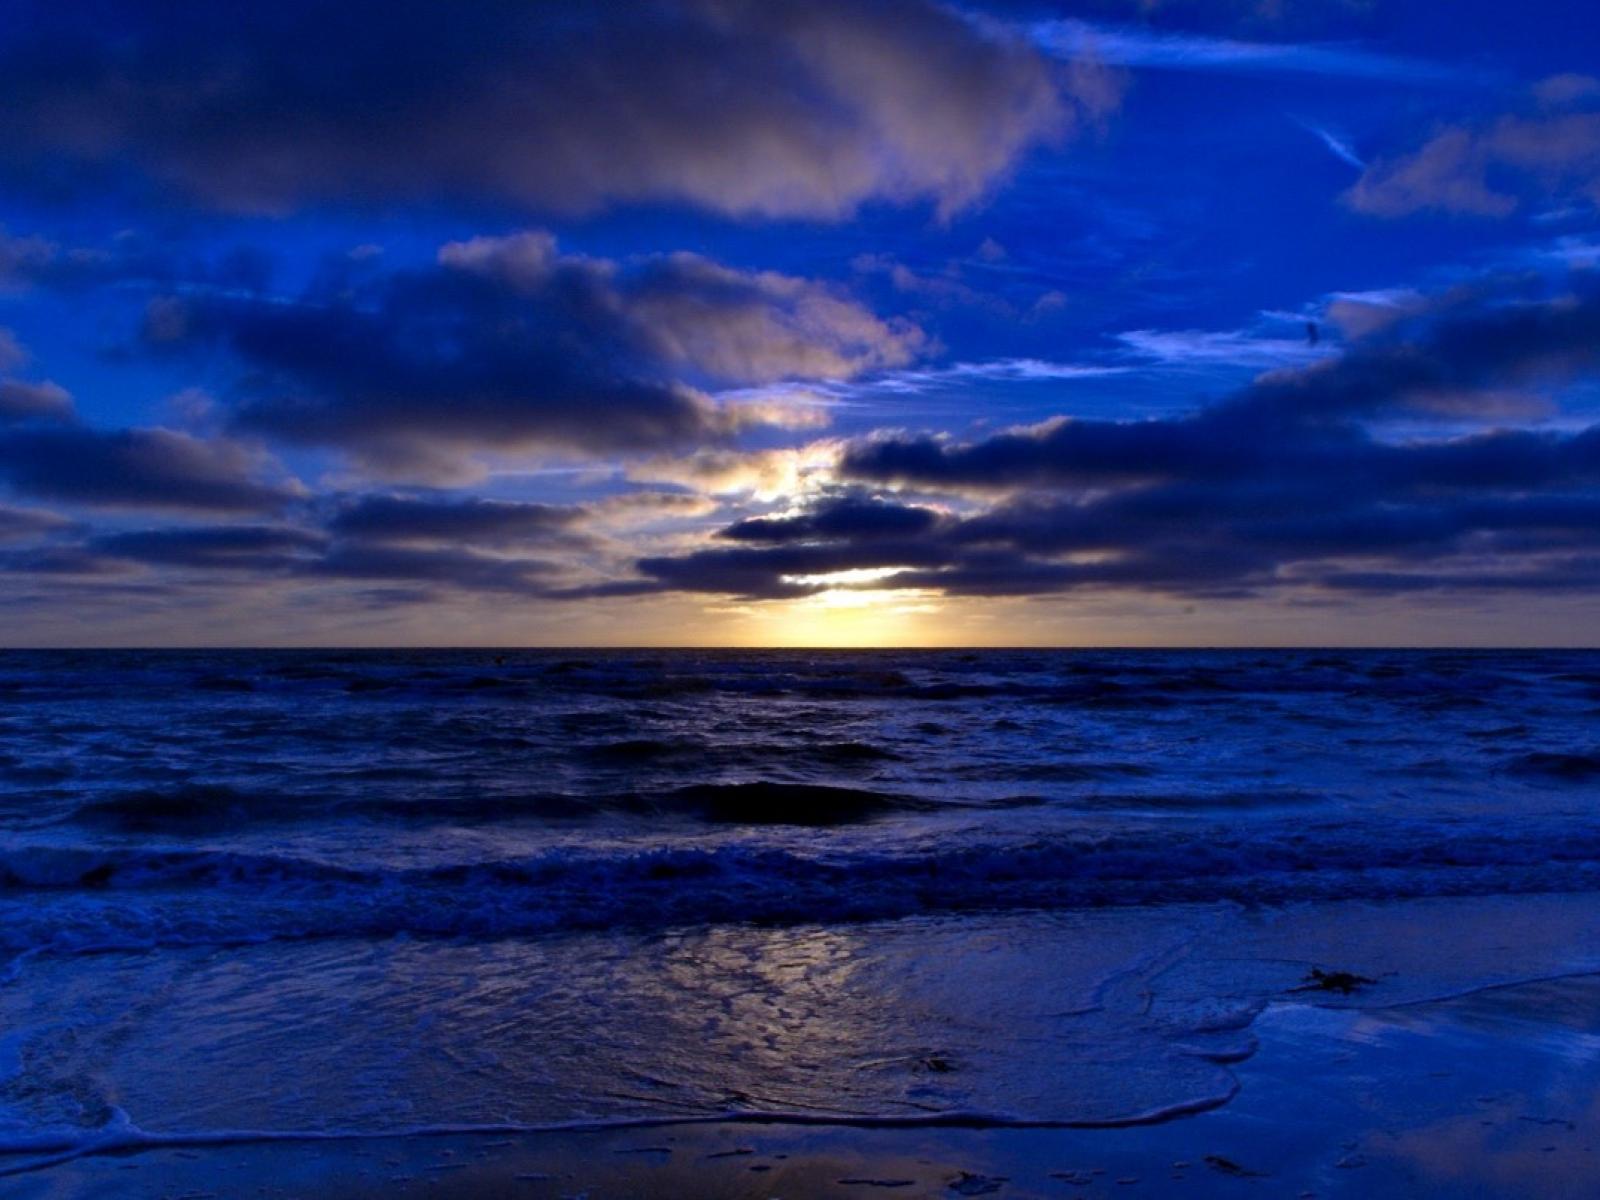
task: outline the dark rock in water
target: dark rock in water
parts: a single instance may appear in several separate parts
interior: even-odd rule
[[[723,823],[824,826],[863,821],[895,811],[916,810],[927,806],[890,794],[844,787],[763,781],[745,783],[692,785],[672,793],[677,806],[697,811],[708,821]]]
[[[1348,995],[1361,988],[1376,982],[1370,978],[1344,971],[1325,972],[1315,968],[1307,975],[1305,983],[1292,990],[1297,991],[1325,991]]]

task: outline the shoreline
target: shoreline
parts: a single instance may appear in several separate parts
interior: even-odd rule
[[[1400,1001],[1373,1009],[1275,1000],[1251,1026],[1259,1047],[1249,1059],[1230,1065],[1238,1085],[1232,1098],[1202,1111],[1116,1125],[975,1123],[972,1114],[852,1120],[764,1115],[575,1124],[561,1128],[443,1128],[407,1134],[170,1138],[82,1151],[10,1174],[5,1189],[23,1199],[258,1195],[273,1197],[482,1196],[629,1196],[778,1197],[1215,1195],[1517,1197],[1569,1195],[1584,1180],[1600,1179],[1600,997],[1600,974],[1576,974],[1479,988],[1448,998]]]

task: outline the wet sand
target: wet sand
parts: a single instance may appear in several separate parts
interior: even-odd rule
[[[1222,1108],[1153,1125],[1113,1129],[1031,1128],[868,1128],[720,1123],[554,1133],[168,1147],[127,1154],[87,1156],[0,1180],[0,1192],[26,1200],[90,1197],[519,1197],[672,1197],[737,1198],[975,1196],[1569,1197],[1600,1188],[1600,975],[1490,989],[1459,998],[1375,1010],[1277,1003],[1257,1019],[1258,1053],[1235,1067],[1241,1090]]]

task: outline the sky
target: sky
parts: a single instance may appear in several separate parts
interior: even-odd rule
[[[1596,645],[1600,632],[1600,29],[1587,0],[1059,0],[635,0],[629,3],[226,3],[0,0],[0,644],[13,645]]]

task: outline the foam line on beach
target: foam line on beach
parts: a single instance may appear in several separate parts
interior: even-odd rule
[[[117,1109],[112,1121],[79,1138],[48,1132],[7,1141],[0,1138],[0,1155],[39,1154],[46,1156],[8,1165],[0,1163],[0,1177],[24,1174],[90,1155],[266,1143],[371,1141],[398,1138],[529,1135],[715,1125],[772,1125],[866,1129],[1116,1129],[1155,1124],[1223,1107],[1239,1092],[1235,1081],[1221,1094],[1197,1098],[1120,1117],[1100,1119],[1054,1120],[965,1111],[905,1115],[829,1114],[775,1110],[758,1110],[712,1114],[586,1119],[544,1123],[431,1124],[374,1131],[231,1130],[155,1133],[142,1130]]]

